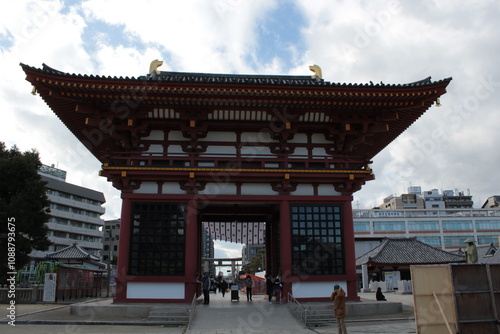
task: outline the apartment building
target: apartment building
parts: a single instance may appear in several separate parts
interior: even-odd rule
[[[104,214],[105,210],[102,206],[105,202],[104,194],[100,192],[66,182],[66,171],[58,169],[53,166],[43,165],[39,172],[44,182],[46,182],[47,194],[50,201],[51,216],[47,224],[49,229],[48,236],[49,240],[53,243],[47,251],[41,251],[35,250],[29,256],[35,260],[43,260],[46,254],[58,251],[75,243],[87,250],[91,254],[101,256],[101,252],[103,248],[102,239],[103,235],[102,228],[104,224],[104,220],[99,217]]]

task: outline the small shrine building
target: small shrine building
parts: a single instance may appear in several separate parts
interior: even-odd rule
[[[349,300],[358,300],[351,196],[375,176],[370,167],[372,158],[410,126],[444,94],[451,78],[434,82],[429,78],[409,84],[349,84],[324,81],[319,66],[311,66],[313,76],[212,74],[159,71],[160,61],[152,61],[149,74],[135,78],[111,77],[65,73],[43,65],[41,69],[21,64],[34,93],[39,95],[68,128],[102,164],[100,175],[107,178],[122,194],[121,224],[117,276],[117,293],[115,302],[190,302],[199,289],[197,278],[201,273],[201,229],[208,226],[217,238],[247,244],[264,242],[266,246],[266,271],[284,282],[284,298],[290,293],[300,301],[327,301],[336,282],[345,288]]]

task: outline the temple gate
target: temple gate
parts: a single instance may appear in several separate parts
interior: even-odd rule
[[[351,196],[374,177],[370,165],[372,158],[406,129],[445,93],[451,78],[435,82],[428,78],[411,84],[347,84],[331,83],[322,79],[319,67],[312,65],[313,76],[245,75],[162,72],[157,69],[161,62],[153,61],[148,75],[132,78],[78,75],[60,72],[45,65],[40,69],[21,64],[34,90],[102,164],[101,174],[123,193],[117,279],[117,302],[189,302],[197,290],[197,275],[201,274],[200,232],[203,223],[217,227],[224,236],[225,240],[236,241],[241,224],[256,226],[254,230],[247,230],[243,242],[250,243],[262,237],[266,245],[266,270],[274,276],[279,275],[284,283],[284,291],[303,301],[327,300],[335,282],[344,286],[350,300],[358,300],[357,293]]]

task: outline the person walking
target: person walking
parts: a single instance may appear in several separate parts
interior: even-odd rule
[[[334,289],[330,297],[334,304],[334,308],[335,316],[337,320],[338,334],[347,334],[345,323],[346,308],[345,303],[345,293],[343,289],[337,284],[335,284]]]
[[[282,286],[283,286],[279,278],[280,277],[276,277],[273,288],[274,288],[274,294],[276,302],[276,304],[279,304],[281,300],[282,290]]]
[[[252,301],[252,290],[253,284],[252,279],[250,275],[247,275],[245,279],[244,278],[244,282],[246,290],[247,297],[247,301]]]
[[[209,272],[205,272],[203,277],[198,279],[202,284],[202,289],[204,297],[204,301],[203,304],[208,305],[210,301],[209,294],[210,290],[211,282],[209,275]]]
[[[269,300],[268,300],[270,304],[272,303],[272,299],[274,292],[274,284],[271,278],[271,275],[267,275],[266,280],[266,290],[268,297]]]
[[[222,294],[223,298],[224,297],[226,292],[228,288],[228,284],[223,278],[222,281],[221,280],[219,287],[220,285],[220,290]]]

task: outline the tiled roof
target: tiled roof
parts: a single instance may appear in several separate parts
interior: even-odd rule
[[[494,264],[492,263],[499,264],[500,262],[500,252],[497,248],[492,245],[494,244],[491,244],[487,245],[479,245],[477,246],[478,256],[478,263],[485,263]]]
[[[376,247],[367,253],[357,258],[356,263],[357,266],[364,264],[410,265],[415,264],[427,264],[450,263],[465,262],[466,257],[438,249],[425,243],[419,241],[415,238],[386,238]]]
[[[96,261],[100,261],[100,258],[88,252],[88,251],[76,244],[73,245],[52,253],[47,254],[45,258],[54,259],[87,259]]]
[[[452,78],[447,78],[433,83],[430,76],[426,78],[418,81],[402,84],[368,83],[359,84],[355,83],[337,83],[326,81],[322,79],[314,79],[310,76],[274,75],[234,74],[219,74],[203,73],[181,72],[168,72],[162,71],[158,74],[134,77],[123,77],[79,74],[69,73],[57,70],[43,64],[41,69],[40,69],[20,63],[22,67],[37,71],[44,73],[72,78],[105,80],[148,81],[174,82],[193,83],[226,84],[236,84],[275,85],[320,86],[344,87],[422,87],[451,81]]]

